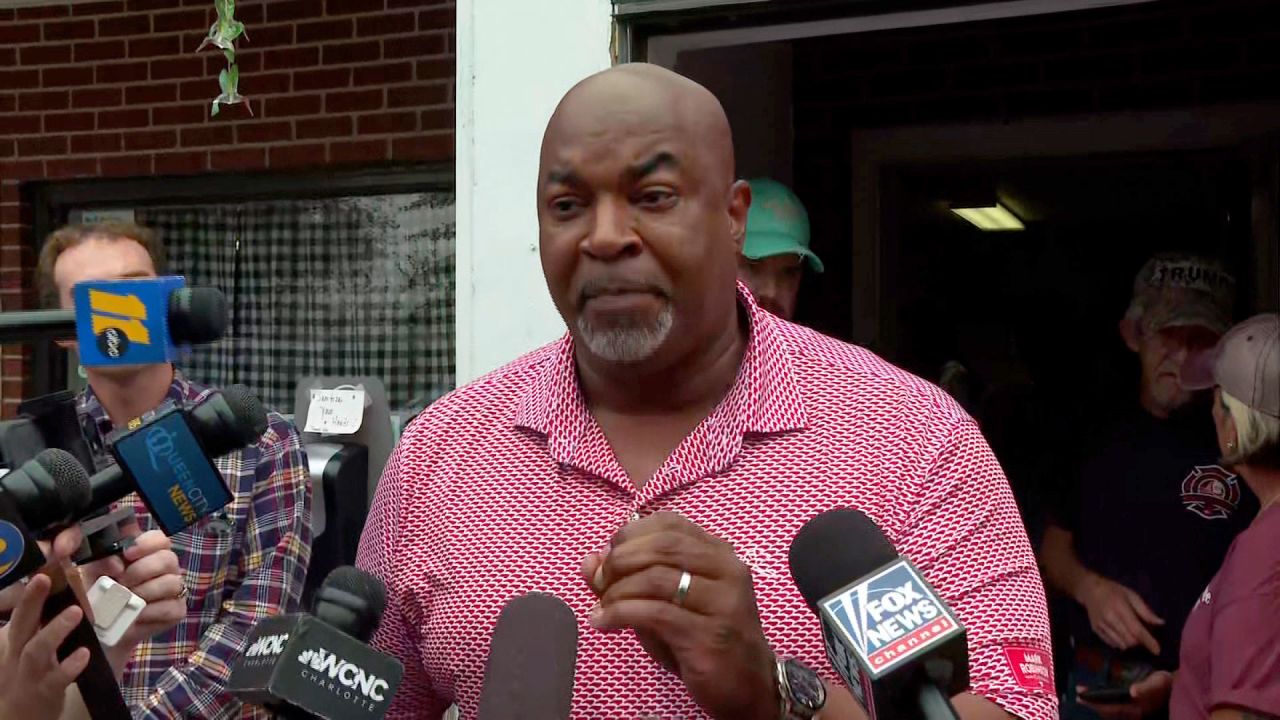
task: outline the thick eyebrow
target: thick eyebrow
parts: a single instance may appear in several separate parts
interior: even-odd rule
[[[669,152],[663,151],[656,154],[647,160],[630,166],[627,171],[628,176],[636,180],[642,179],[664,167],[675,169],[679,167],[679,162],[675,156]]]
[[[574,170],[567,170],[553,169],[547,172],[546,180],[546,184],[550,185],[557,184],[574,186],[583,184],[582,178]]]

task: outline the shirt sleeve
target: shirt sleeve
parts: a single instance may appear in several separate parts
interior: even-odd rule
[[[958,618],[967,631],[971,691],[1025,720],[1053,720],[1058,717],[1045,593],[1032,550],[1008,482],[994,456],[974,423],[966,418],[959,421],[926,472],[916,508],[898,543],[898,550],[914,562]]]
[[[279,415],[273,415],[271,429],[262,441],[265,445],[254,473],[253,498],[245,533],[246,549],[240,562],[239,575],[244,579],[224,603],[221,615],[204,633],[195,652],[185,661],[164,672],[154,690],[133,712],[135,718],[158,720],[179,717],[203,718],[270,717],[264,711],[242,707],[240,702],[224,690],[233,661],[239,656],[252,626],[267,617],[299,610],[311,549],[311,484],[297,430]]]
[[[1267,716],[1280,716],[1280,625],[1275,621],[1280,615],[1280,594],[1273,591],[1244,596],[1214,608],[1211,632],[1210,663],[1211,671],[1209,699],[1209,708],[1236,707]]]
[[[407,509],[408,484],[414,473],[422,470],[415,461],[422,444],[419,427],[411,425],[391,455],[378,485],[357,554],[357,566],[381,580],[386,588],[387,605],[381,622],[372,640],[373,647],[400,660],[404,668],[404,675],[385,716],[389,720],[413,718],[440,718],[448,704],[435,696],[432,683],[421,661],[420,607],[408,585],[402,578],[406,568],[396,562],[396,558],[405,556],[400,550],[401,525]]]

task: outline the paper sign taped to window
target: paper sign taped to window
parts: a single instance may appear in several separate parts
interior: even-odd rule
[[[304,431],[331,434],[353,434],[361,428],[365,403],[365,391],[358,389],[312,389]]]
[[[135,213],[133,209],[97,209],[93,210],[81,210],[78,220],[73,220],[83,224],[93,224],[109,222],[131,223],[135,223]]]

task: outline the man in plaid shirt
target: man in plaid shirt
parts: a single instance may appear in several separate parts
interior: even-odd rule
[[[296,427],[272,411],[268,429],[256,444],[214,461],[234,496],[230,504],[172,538],[173,550],[179,557],[186,585],[188,615],[176,627],[141,643],[125,671],[122,689],[136,717],[218,719],[257,715],[223,690],[232,664],[243,648],[249,629],[266,617],[298,610],[311,548],[309,477]],[[36,271],[44,302],[71,308],[71,286],[87,280],[155,276],[164,266],[164,248],[150,230],[126,223],[67,227],[54,232],[43,246]],[[158,407],[165,399],[196,404],[213,391],[186,380],[170,363],[87,369],[89,386],[81,398],[82,410],[95,420],[102,433]],[[157,527],[136,493],[121,502],[134,508],[143,531]]]

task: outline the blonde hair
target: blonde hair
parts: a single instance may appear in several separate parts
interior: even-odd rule
[[[44,307],[55,308],[59,306],[59,291],[53,274],[57,259],[63,252],[82,243],[92,237],[102,237],[120,240],[130,240],[136,242],[146,250],[157,274],[165,274],[166,254],[164,245],[153,230],[134,223],[113,222],[69,225],[58,229],[49,235],[42,246],[36,267],[36,284],[40,302]]]
[[[1224,391],[1220,391],[1222,408],[1228,412],[1234,423],[1236,431],[1236,449],[1223,459],[1232,464],[1250,464],[1276,468],[1280,468],[1280,418],[1272,417],[1256,410]]]

